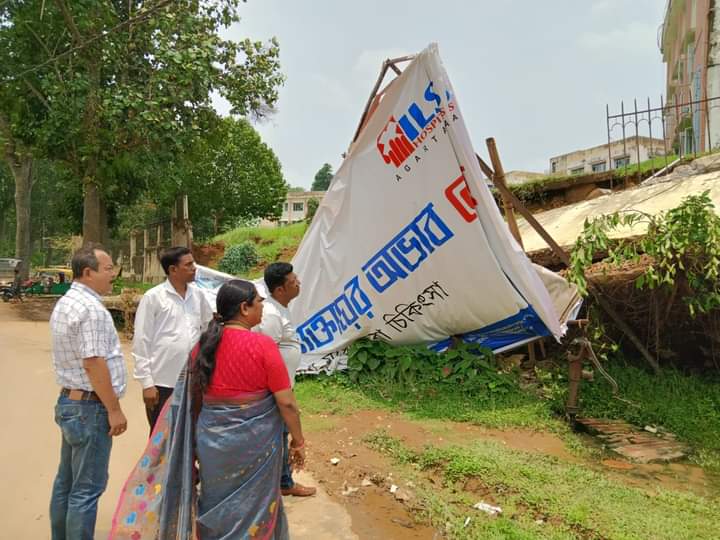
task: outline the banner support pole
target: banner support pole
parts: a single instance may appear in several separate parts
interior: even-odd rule
[[[476,154],[477,159],[481,169],[486,176],[492,180],[494,185],[500,192],[502,196],[507,197],[514,207],[527,221],[543,239],[553,251],[568,268],[572,265],[567,253],[550,235],[528,210],[520,200],[503,184],[496,182],[495,172]],[[601,292],[592,282],[587,282],[588,289],[600,306],[634,345],[657,375],[661,372],[656,358],[652,356],[640,339],[614,308],[606,301]]]
[[[492,179],[494,184],[501,185],[508,191],[504,171],[496,145],[495,139],[491,137],[486,139],[487,148],[494,171],[494,174]],[[517,223],[513,209],[513,205],[510,199],[501,190],[501,197],[506,220],[511,233],[520,246],[524,250],[522,239]]]

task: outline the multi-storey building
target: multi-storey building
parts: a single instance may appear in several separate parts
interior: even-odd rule
[[[574,175],[605,172],[614,169],[619,169],[636,163],[641,162],[664,154],[664,144],[662,139],[632,136],[623,141],[615,141],[610,143],[576,151],[550,158],[550,174],[565,175]]]
[[[674,150],[682,153],[707,151],[720,145],[720,99],[704,102],[707,98],[720,98],[720,17],[715,14],[720,5],[719,0],[668,0],[660,37],[660,47],[666,67],[666,98],[665,113],[666,135]]]

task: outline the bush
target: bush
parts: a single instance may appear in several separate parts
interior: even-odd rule
[[[422,345],[408,346],[393,346],[378,340],[361,339],[353,343],[348,350],[348,369],[350,379],[355,382],[364,382],[399,383],[403,385],[412,385],[437,387],[445,385],[451,386],[455,391],[474,393],[478,391],[501,394],[507,393],[514,385],[514,377],[497,372],[492,352],[488,349],[459,343],[454,347],[442,353],[437,353]]]
[[[649,215],[641,211],[629,209],[587,220],[572,252],[568,278],[577,285],[581,294],[588,296],[588,279],[595,285],[608,302],[612,303],[639,336],[646,336],[646,342],[658,358],[670,360],[677,358],[683,365],[700,358],[704,364],[718,366],[720,311],[720,218],[707,191],[702,194],[686,197],[678,207],[657,215]],[[585,276],[586,270],[593,264],[595,253],[607,252],[602,273],[614,270],[620,275],[634,276],[602,285],[598,274]],[[632,227],[642,223],[647,224],[647,232],[639,239],[614,239],[613,235],[624,228]],[[608,337],[603,329],[597,337]]]
[[[254,266],[258,264],[259,260],[255,245],[251,242],[247,241],[240,244],[232,246],[226,250],[225,254],[218,264],[218,269],[223,272],[234,275],[239,275],[244,273]]]

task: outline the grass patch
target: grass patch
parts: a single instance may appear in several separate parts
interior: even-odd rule
[[[113,280],[113,294],[116,295],[121,293],[123,289],[130,288],[139,290],[144,293],[145,292],[156,285],[156,284],[137,281],[127,279],[123,277]]]
[[[284,248],[298,246],[307,228],[307,224],[303,222],[290,225],[270,228],[250,227],[240,227],[224,233],[213,238],[213,242],[223,241],[227,247],[249,241],[255,243],[257,248],[258,254],[266,261],[273,262]]]
[[[319,375],[306,377],[298,376],[294,391],[297,399],[304,412],[311,414],[328,414],[337,415],[349,414],[357,410],[375,408],[378,404],[369,399],[360,392],[337,381],[337,375],[331,377]]]
[[[648,160],[644,161],[639,164],[631,164],[626,167],[622,167],[614,170],[614,177],[618,179],[624,178],[625,174],[632,175],[639,172],[642,177],[649,176],[653,171],[657,172],[659,170],[672,163],[677,159],[678,155],[668,155],[667,157],[657,156]]]
[[[553,374],[543,375],[543,380],[551,399],[543,399],[516,386],[502,394],[478,391],[470,392],[459,386],[408,384],[390,382],[380,377],[366,377],[353,383],[345,373],[302,379],[295,389],[304,410],[312,413],[348,414],[356,410],[376,408],[404,413],[417,420],[447,420],[470,423],[492,428],[523,428],[552,431],[561,437],[570,451],[578,455],[592,453],[569,429],[562,416],[567,395],[566,371],[560,370]],[[583,382],[580,394],[581,415],[585,416],[624,420],[641,427],[648,424],[664,427],[692,446],[690,460],[715,473],[720,471],[720,381],[666,370],[660,378],[632,366],[611,364],[607,369],[619,384],[621,400],[614,398],[609,384],[598,375],[594,383]],[[442,425],[435,423],[434,430],[442,430]]]
[[[373,448],[389,456],[399,465],[405,465],[423,474],[426,480],[432,479],[435,485],[420,489],[424,505],[434,524],[444,526],[452,538],[529,538],[708,539],[717,537],[718,500],[659,489],[652,496],[640,489],[625,486],[610,480],[602,474],[553,458],[511,450],[490,441],[479,441],[468,447],[439,448],[430,446],[421,451],[413,451],[383,431],[376,431],[364,439]],[[480,500],[494,503],[503,508],[503,514],[496,518],[490,518],[470,507]],[[465,517],[471,517],[471,521],[465,527]]]
[[[323,414],[321,415],[303,415],[302,421],[303,431],[306,433],[313,433],[331,431],[338,427],[338,419]]]
[[[693,446],[692,460],[701,465],[716,472],[720,472],[720,380],[715,376],[686,375],[674,370],[665,369],[659,377],[636,367],[616,363],[605,367],[618,384],[621,397],[631,403],[613,398],[610,384],[598,375],[594,384],[583,383],[580,394],[580,407],[583,415],[602,418],[621,419],[640,426],[648,424],[662,426]],[[563,383],[555,393],[554,406],[557,411],[563,406],[566,395],[566,388]]]
[[[400,384],[388,384],[381,381],[365,381],[362,386],[363,393],[386,406],[406,413],[415,418],[422,419],[444,419],[462,422],[468,422],[494,428],[525,427],[540,429],[551,429],[557,426],[557,421],[548,403],[534,396],[521,391],[519,386],[503,394],[494,394],[490,392],[463,392],[458,388],[438,388],[423,386],[406,387]]]
[[[351,382],[346,373],[337,373],[330,376],[309,377],[303,378],[296,387],[296,392],[304,410],[311,412],[350,412],[360,409],[377,408],[405,413],[416,419],[434,419],[467,422],[494,428],[523,427],[559,431],[568,431],[564,423],[555,416],[551,402],[522,391],[518,386],[503,394],[489,392],[464,392],[460,386],[446,387],[442,386],[412,385],[389,382],[381,378],[365,377],[362,381]]]
[[[598,175],[604,173],[584,173],[586,174],[566,175],[551,175],[538,177],[528,182],[517,185],[508,186],[511,191],[520,199],[527,202],[534,201],[543,201],[547,196],[546,190],[553,184],[577,180],[589,176]],[[637,164],[628,165],[627,168],[623,167],[612,170],[612,178],[617,179],[624,179],[625,175],[631,176],[638,173],[643,178],[649,176],[653,170],[656,172],[677,159],[677,155],[668,155],[667,158],[660,156],[655,157]]]
[[[226,247],[241,244],[248,241],[254,243],[258,255],[260,259],[260,264],[243,275],[246,279],[254,279],[261,276],[264,266],[281,258],[285,259],[282,254],[287,251],[295,251],[299,245],[308,226],[304,221],[290,225],[270,228],[250,227],[240,227],[224,233],[213,238],[211,242],[224,242]]]
[[[513,427],[551,428],[557,424],[547,401],[522,390],[519,385],[519,373],[500,371],[490,350],[474,349],[462,344],[439,354],[422,346],[393,346],[379,341],[359,340],[350,346],[348,356],[348,375],[339,375],[336,380],[355,389],[382,406],[403,412],[417,418],[444,419],[480,424],[496,428]]]

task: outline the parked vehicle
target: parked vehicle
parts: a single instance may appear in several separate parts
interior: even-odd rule
[[[30,284],[23,288],[23,293],[27,295],[64,295],[70,287],[71,283],[72,269],[65,267],[48,267],[36,269]]]
[[[4,286],[0,287],[0,296],[3,302],[18,301],[22,302],[23,298],[22,290],[21,289],[11,285],[12,286]]]
[[[19,266],[22,261],[21,259],[13,258],[0,258],[0,286],[9,286],[13,284],[15,275],[14,270]]]

